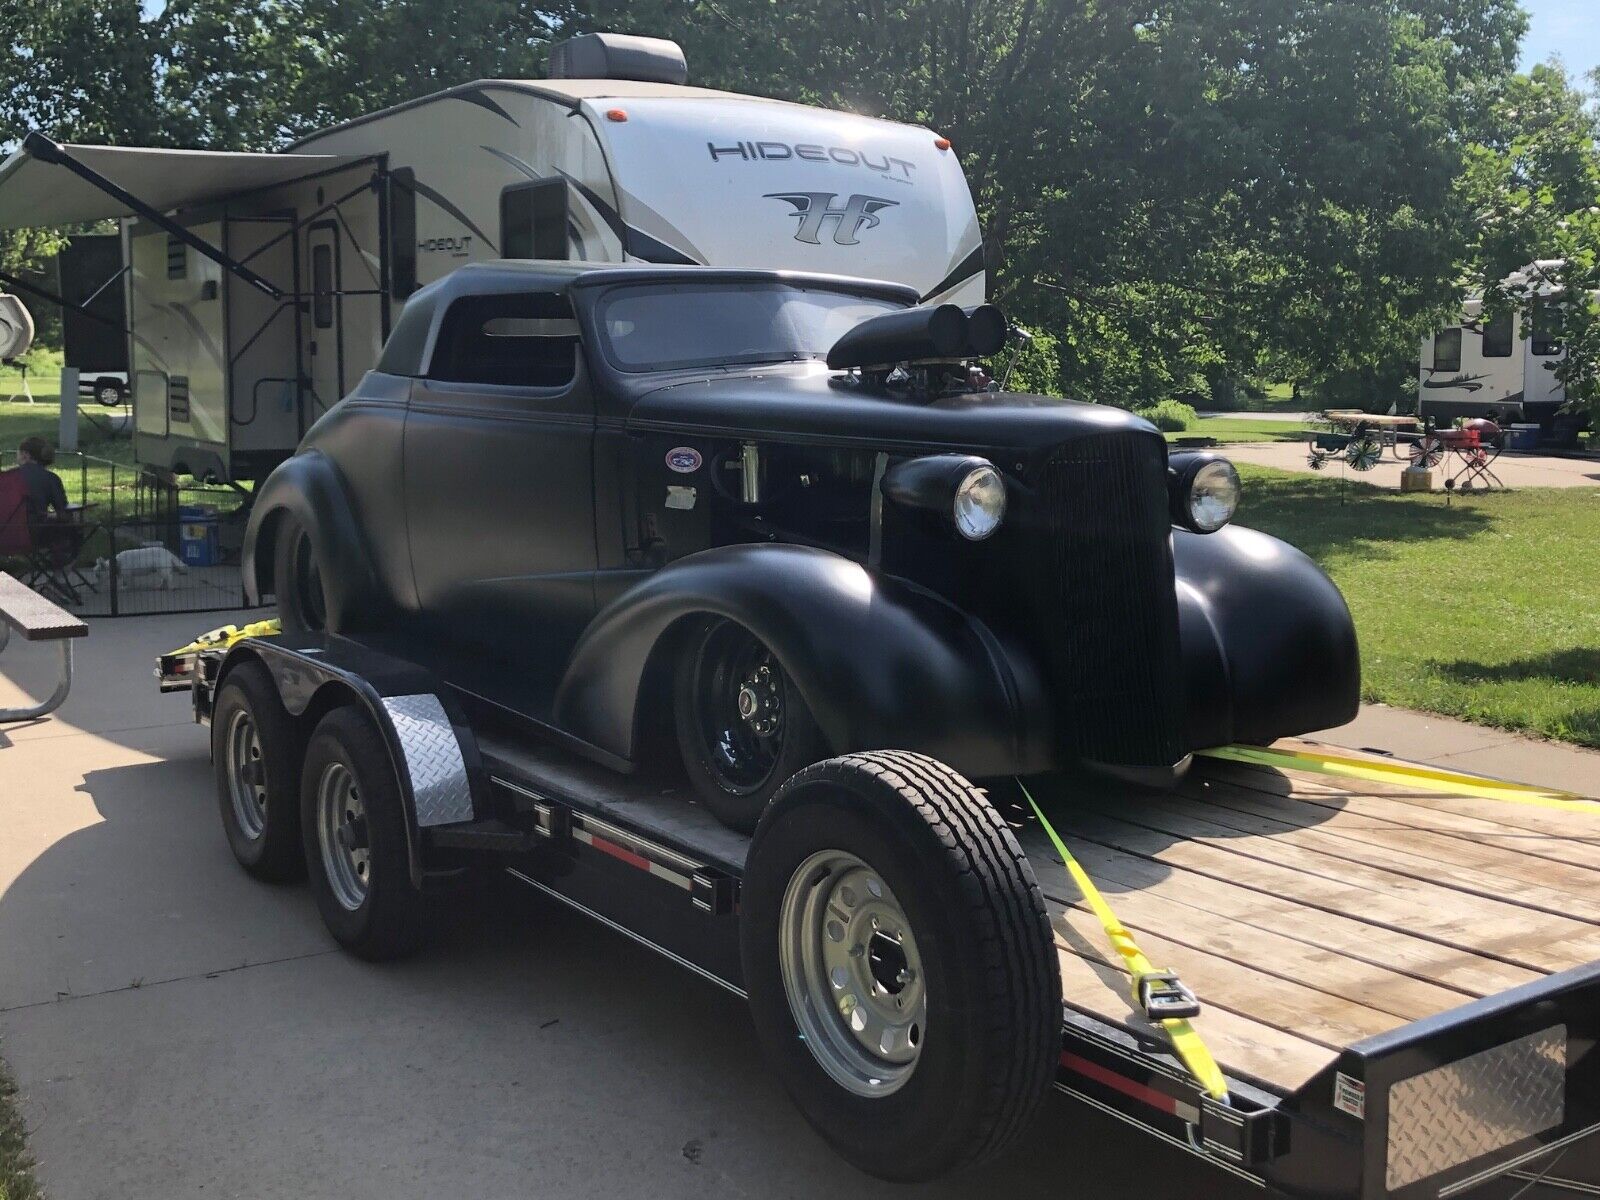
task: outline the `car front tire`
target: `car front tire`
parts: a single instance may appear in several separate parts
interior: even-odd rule
[[[755,635],[735,622],[719,619],[706,624],[686,644],[676,672],[674,715],[678,742],[687,775],[698,796],[723,824],[746,834],[754,831],[767,804],[793,773],[825,756],[823,738],[802,696],[771,650]]]

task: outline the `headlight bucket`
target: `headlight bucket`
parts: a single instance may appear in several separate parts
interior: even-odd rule
[[[1193,532],[1204,534],[1214,532],[1229,523],[1237,511],[1241,493],[1241,483],[1237,472],[1230,461],[1217,453],[1175,453],[1169,457],[1169,512],[1174,523]]]
[[[918,457],[895,464],[884,473],[881,490],[886,498],[903,507],[928,513],[969,541],[979,541],[991,536],[1004,520],[1006,508],[1006,487],[1004,478],[991,462],[978,456],[953,454]]]

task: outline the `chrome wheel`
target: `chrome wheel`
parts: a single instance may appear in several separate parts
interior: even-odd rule
[[[862,860],[847,852],[829,849],[809,856],[793,874],[784,893],[778,923],[780,970],[795,1023],[815,1058],[833,1080],[857,1096],[880,1097],[896,1092],[910,1078],[925,1042],[927,1003],[921,957],[903,909],[880,875]]]
[[[333,895],[344,908],[354,912],[365,901],[370,881],[370,844],[366,814],[353,774],[343,763],[333,762],[326,766],[318,783],[316,813],[318,842],[328,882]]]
[[[260,741],[255,723],[249,711],[242,709],[235,712],[229,723],[224,743],[226,775],[234,817],[240,831],[250,842],[261,838],[266,826],[268,800]]]

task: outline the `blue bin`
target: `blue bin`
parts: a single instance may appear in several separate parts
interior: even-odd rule
[[[1515,451],[1533,451],[1538,449],[1541,430],[1538,424],[1512,424],[1509,429],[1506,440],[1506,448]]]
[[[204,567],[216,565],[220,560],[220,544],[219,519],[214,509],[201,506],[182,506],[179,511],[180,533],[180,557],[187,566]]]

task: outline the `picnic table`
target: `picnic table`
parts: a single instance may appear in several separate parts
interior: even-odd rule
[[[1332,428],[1328,431],[1314,431],[1309,435],[1308,464],[1315,470],[1321,470],[1333,459],[1341,457],[1354,471],[1369,471],[1377,466],[1387,448],[1397,461],[1405,461],[1416,465],[1415,442],[1410,438],[1406,438],[1407,454],[1401,454],[1402,433],[1414,433],[1422,426],[1419,417],[1368,413],[1358,410],[1329,410],[1319,415],[1321,420]]]
[[[7,574],[0,572],[0,650],[4,649],[13,629],[28,641],[55,641],[60,648],[61,672],[58,683],[50,697],[40,704],[20,709],[0,709],[0,722],[26,721],[47,715],[62,704],[70,691],[73,674],[72,639],[87,636],[88,626],[82,621]]]

